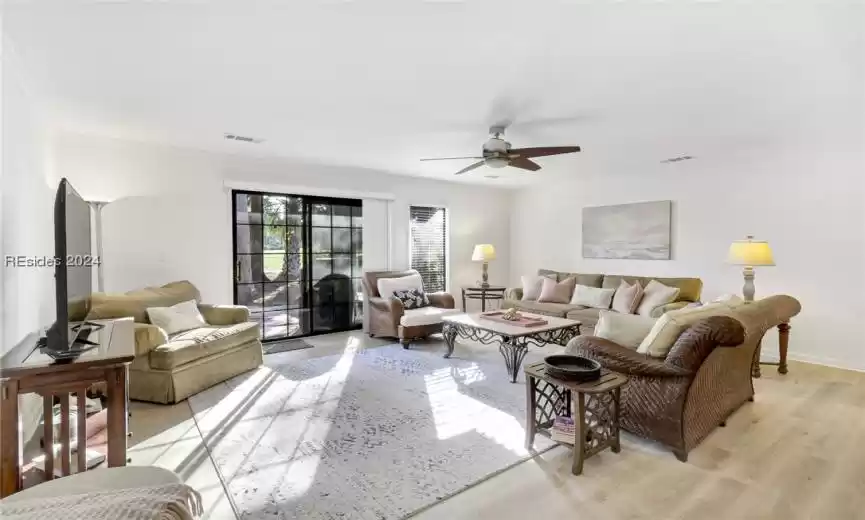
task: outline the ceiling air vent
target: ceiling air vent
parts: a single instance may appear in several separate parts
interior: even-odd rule
[[[234,134],[226,133],[224,135],[225,139],[258,144],[264,142],[264,139],[238,135]]]
[[[680,156],[668,158],[660,161],[663,164],[679,162],[694,159],[694,157],[689,155],[682,155],[684,156]]]

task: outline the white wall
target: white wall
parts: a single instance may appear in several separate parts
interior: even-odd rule
[[[37,101],[29,90],[27,80],[8,40],[1,38],[0,61],[2,65],[2,103],[0,107],[2,111],[2,171],[0,181],[0,260],[9,255],[46,256],[53,255],[53,189],[46,181],[51,164],[49,150],[49,133]],[[53,271],[49,268],[8,268],[4,260],[0,288],[0,355],[18,344],[30,333],[49,325],[54,320]],[[25,440],[35,432],[41,412],[41,400],[34,394],[26,394],[21,401],[22,430]]]
[[[740,293],[743,282],[740,267],[724,264],[729,243],[750,233],[771,243],[777,266],[756,269],[757,297],[783,292],[800,299],[804,310],[792,323],[791,358],[856,369],[865,369],[865,350],[862,346],[861,324],[865,311],[865,196],[862,148],[828,145],[778,151],[764,150],[762,157],[715,157],[668,165],[657,164],[630,171],[573,171],[554,181],[519,193],[512,220],[511,282],[541,267],[595,273],[700,277],[704,282],[704,301],[726,293]],[[673,200],[673,259],[669,261],[610,260],[583,259],[581,251],[581,211],[583,207],[655,200]],[[777,334],[768,334],[763,351],[765,358],[777,357]]]
[[[480,266],[469,261],[474,243],[492,243],[505,252],[510,248],[509,191],[461,185],[354,168],[303,164],[280,160],[220,154],[76,134],[60,134],[55,141],[56,177],[67,177],[86,199],[114,201],[104,209],[104,259],[106,291],[120,291],[187,277],[199,286],[206,301],[231,302],[232,257],[230,198],[224,183],[249,182],[261,187],[308,187],[314,190],[338,190],[359,193],[393,194],[391,206],[392,228],[390,239],[393,268],[405,268],[408,263],[408,207],[414,203],[447,206],[451,218],[449,282],[453,291],[480,278]],[[505,282],[509,272],[507,254],[489,266],[492,282]],[[379,236],[371,236],[365,226],[365,242],[382,244],[386,231],[382,225]]]
[[[4,40],[2,46],[2,191],[2,254],[5,260],[6,255],[53,256],[53,209],[54,187],[49,186],[47,179],[51,165],[49,133],[38,103],[28,88],[26,79],[15,57],[13,48]],[[4,350],[12,347],[29,333],[50,324],[54,320],[53,271],[49,268],[17,268],[7,267],[4,260],[2,282],[2,323],[2,346]]]

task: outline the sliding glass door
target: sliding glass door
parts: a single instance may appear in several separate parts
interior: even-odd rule
[[[236,304],[249,306],[252,319],[261,322],[263,340],[275,340],[358,328],[362,322],[362,297],[360,280],[362,269],[362,206],[360,200],[315,197],[234,190],[233,196],[234,244],[234,299]]]

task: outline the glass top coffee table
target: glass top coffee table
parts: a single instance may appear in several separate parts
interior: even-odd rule
[[[502,323],[481,317],[482,313],[452,315],[443,317],[442,333],[447,345],[447,351],[443,357],[448,358],[453,354],[455,338],[459,337],[479,342],[486,345],[498,344],[512,382],[516,382],[524,358],[530,344],[541,347],[549,343],[563,345],[580,334],[581,321],[520,312],[523,316],[545,320],[547,324],[527,327]]]

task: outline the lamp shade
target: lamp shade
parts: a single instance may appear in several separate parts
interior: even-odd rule
[[[487,262],[496,258],[495,250],[492,244],[479,244],[475,245],[472,256],[472,261],[483,262]]]
[[[768,242],[753,240],[753,236],[749,236],[744,240],[736,241],[731,244],[728,255],[728,262],[735,265],[756,266],[771,266],[775,265],[771,249]]]

